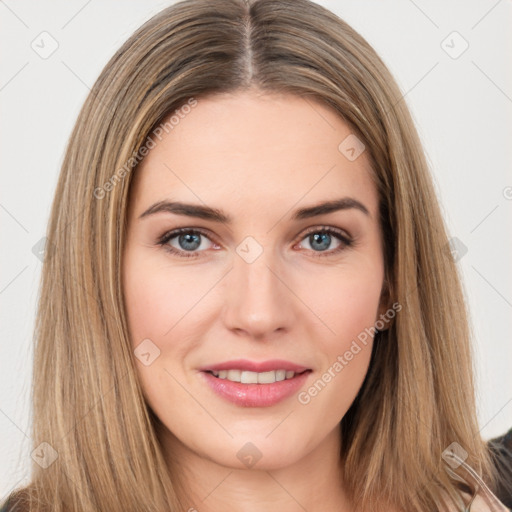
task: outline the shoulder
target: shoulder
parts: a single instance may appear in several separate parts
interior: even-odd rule
[[[482,490],[477,492],[472,496],[469,494],[465,493],[465,497],[467,500],[468,512],[509,512],[510,510],[493,494],[486,490]]]
[[[458,492],[460,497],[460,503],[456,504],[449,500],[446,491],[442,491],[441,494],[443,497],[443,512],[459,512],[463,510],[465,512],[510,512],[510,510],[487,489],[480,489],[473,493],[469,492],[469,490],[464,490],[460,489]]]
[[[463,502],[463,508],[461,509],[462,503],[458,506],[447,506],[447,512],[451,512],[456,510],[463,510],[469,512],[509,512],[510,510],[502,500],[501,495],[496,495],[483,480],[481,476],[463,459],[454,453],[452,463],[448,463],[445,469],[448,473],[457,482],[458,493]],[[500,476],[500,483],[503,478]],[[456,462],[456,465],[451,464]]]

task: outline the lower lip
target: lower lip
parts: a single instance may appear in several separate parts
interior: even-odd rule
[[[287,398],[295,393],[303,386],[311,371],[309,370],[295,376],[291,379],[288,379],[269,384],[244,384],[223,379],[218,378],[207,372],[201,372],[210,388],[223,398],[237,405],[245,407],[266,407],[271,406]]]

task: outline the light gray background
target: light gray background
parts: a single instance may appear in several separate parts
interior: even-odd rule
[[[422,137],[451,234],[467,246],[467,252],[460,260],[474,328],[480,428],[484,439],[496,436],[512,427],[512,347],[509,336],[512,330],[511,214],[512,210],[511,136],[512,118],[512,35],[512,1],[378,0],[323,1],[319,2],[346,20],[372,44],[395,76],[412,111]],[[0,71],[1,183],[0,191],[1,255],[0,293],[1,311],[0,403],[0,499],[15,486],[27,481],[31,447],[30,433],[31,339],[41,265],[31,249],[43,236],[66,142],[82,103],[104,65],[126,38],[147,19],[171,3],[167,1],[76,1],[0,1],[1,41],[2,46]],[[51,50],[51,37],[59,43],[56,52],[44,59],[37,53]]]

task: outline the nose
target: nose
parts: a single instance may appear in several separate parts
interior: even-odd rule
[[[290,277],[279,263],[278,258],[273,257],[270,250],[264,250],[254,261],[235,255],[233,267],[225,284],[225,301],[222,315],[225,326],[238,334],[244,334],[248,337],[261,340],[270,338],[278,331],[288,332],[293,324],[297,322],[297,310],[299,302],[293,292],[293,285]]]

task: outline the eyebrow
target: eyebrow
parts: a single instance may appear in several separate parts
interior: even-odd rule
[[[221,223],[232,224],[232,218],[221,210],[206,206],[178,202],[164,201],[159,201],[151,206],[140,215],[139,219],[162,212],[185,216],[194,217]],[[345,197],[339,199],[323,202],[319,204],[296,210],[292,216],[292,220],[297,221],[323,215],[342,210],[354,209],[358,210],[371,217],[368,209],[360,202],[353,198]]]

